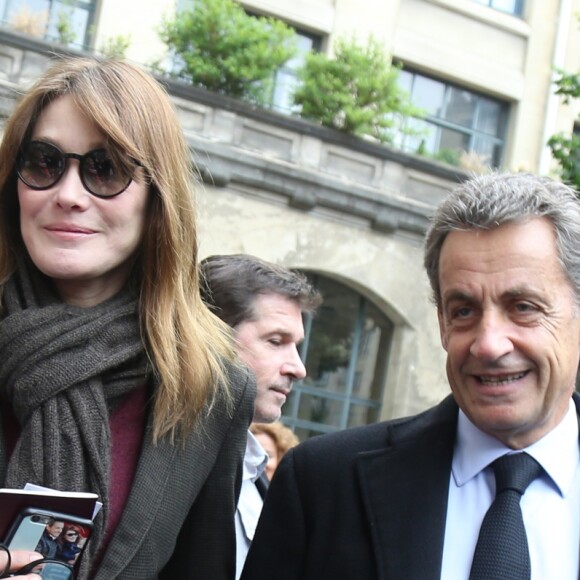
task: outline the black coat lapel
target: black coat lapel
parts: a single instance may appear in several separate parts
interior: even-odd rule
[[[416,418],[394,424],[390,436],[390,446],[383,450],[361,453],[359,457],[359,472],[366,510],[368,515],[380,579],[403,578],[407,580],[436,580],[440,578],[450,475],[457,420],[457,407],[451,398],[447,398],[443,403],[433,410]]]

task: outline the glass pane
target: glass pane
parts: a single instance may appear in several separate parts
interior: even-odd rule
[[[306,367],[308,375],[304,383],[329,392],[345,394],[346,390],[346,382],[348,366],[350,361],[353,336],[359,308],[359,295],[350,289],[329,279],[320,277],[317,281],[317,287],[322,294],[324,300],[318,310],[313,322],[306,360]]]
[[[379,422],[379,409],[375,407],[371,408],[366,406],[352,404],[349,409],[348,423],[348,427],[361,426]]]
[[[373,422],[379,417],[393,327],[388,317],[376,306],[352,289],[335,280],[318,275],[311,276],[311,280],[323,296],[323,302],[312,321],[307,318],[305,326],[306,337],[301,352],[308,374],[305,380],[296,383],[283,409],[284,423],[294,426],[296,433],[303,439],[319,433],[346,428],[350,422]],[[369,405],[376,409],[372,411],[367,410]],[[370,401],[366,408],[362,402]],[[356,410],[351,410],[350,405],[355,405]]]
[[[285,112],[296,112],[301,109],[293,105],[293,93],[299,82],[296,75],[296,71],[303,66],[307,54],[313,50],[314,45],[318,43],[318,39],[297,32],[294,38],[297,48],[297,53],[278,70],[274,77],[274,83],[271,100],[271,104],[274,109]]]
[[[498,144],[489,139],[485,139],[484,137],[477,137],[474,141],[473,149],[484,163],[493,167],[497,167],[501,164],[502,154],[502,147]]]
[[[382,396],[382,385],[384,376],[379,367],[381,362],[387,359],[390,342],[392,324],[372,303],[367,302],[365,304],[365,318],[363,323],[352,391],[352,395],[360,399],[373,400],[380,403]]]
[[[46,33],[50,4],[48,0],[27,0],[24,2],[10,2],[7,12],[7,21],[11,27],[20,32],[37,37],[42,37]]]
[[[325,433],[325,431],[321,431],[311,428],[296,427],[293,432],[296,434],[300,441],[304,441],[309,438],[318,435]]]
[[[479,100],[479,108],[476,129],[487,134],[499,137],[501,135],[503,127],[500,126],[502,118],[503,106],[501,103],[481,97]]]
[[[441,82],[417,75],[416,74],[412,92],[412,100],[415,105],[422,109],[427,113],[436,116],[441,116],[443,111],[445,92],[445,85]]]
[[[341,421],[344,404],[344,400],[335,400],[317,396],[302,392],[300,395],[300,400],[297,418],[303,420],[315,423],[319,423],[336,427],[341,427]]]
[[[403,136],[404,140],[404,145],[403,149],[408,152],[417,153],[432,153],[436,151],[436,146],[438,138],[438,127],[428,121],[417,119],[410,119],[407,125],[413,130],[413,134]]]
[[[449,87],[446,104],[444,118],[453,123],[467,127],[472,127],[474,123],[474,117],[476,102],[476,97],[472,92],[454,87]]]
[[[470,147],[470,136],[461,132],[446,128],[440,127],[438,151],[444,150],[456,150],[469,151]]]
[[[85,43],[85,34],[88,26],[89,12],[83,8],[73,7],[66,3],[57,1],[52,4],[51,17],[48,32],[50,38],[58,39],[59,34],[57,28],[58,24],[62,20],[69,26],[73,39],[70,43],[81,46]]]
[[[297,47],[297,51],[293,58],[285,63],[284,68],[288,68],[294,70],[302,66],[308,53],[313,50],[314,40],[313,38],[303,35],[297,32],[295,39],[295,46]]]
[[[493,8],[506,12],[510,14],[519,14],[518,5],[519,4],[518,0],[493,0],[491,4]]]
[[[293,105],[292,95],[299,82],[295,75],[289,71],[279,70],[276,75],[272,99],[272,105],[274,109],[282,111],[291,111],[296,110],[299,108]]]
[[[408,71],[404,70],[400,70],[397,81],[398,86],[406,91],[411,96],[412,88],[413,74]]]

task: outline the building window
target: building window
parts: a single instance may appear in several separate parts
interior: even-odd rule
[[[265,105],[280,112],[289,114],[299,112],[299,108],[293,104],[293,93],[299,82],[296,72],[302,67],[309,52],[314,51],[319,51],[322,43],[321,37],[299,29],[295,28],[296,54],[279,69],[274,75],[271,88],[266,99]],[[191,6],[194,0],[178,0],[177,11],[182,10],[187,6]],[[180,67],[180,57],[176,56],[169,68],[174,71]],[[263,14],[244,9],[247,14],[253,17],[268,16],[267,14]]]
[[[305,320],[305,339],[300,352],[308,373],[305,380],[295,383],[291,394],[283,409],[282,421],[293,429],[301,440],[323,433],[333,432],[349,427],[373,423],[379,420],[386,374],[386,367],[393,331],[393,324],[375,305],[352,289],[332,279],[319,275],[310,278],[325,298],[315,317]]]
[[[399,135],[395,143],[404,150],[410,152],[427,154],[448,162],[458,164],[463,152],[475,155],[482,164],[497,167],[501,165],[504,147],[504,130],[507,124],[509,105],[503,102],[484,95],[405,69],[400,71],[399,84],[410,94],[412,102],[427,114],[424,119],[411,119],[407,124],[416,132],[412,135]]]
[[[89,48],[92,41],[91,32],[94,21],[95,8],[96,0],[0,0],[0,17],[2,24],[14,30],[52,42],[62,42],[62,36],[58,29],[60,25],[64,25],[71,36],[72,41],[67,42],[68,45],[80,48]]]
[[[315,51],[319,51],[322,43],[321,37],[291,26],[295,32],[295,38],[296,54],[289,60],[275,73],[269,98],[267,104],[273,109],[285,113],[292,113],[299,112],[299,108],[293,104],[293,94],[299,83],[297,72],[304,64],[308,53]],[[263,15],[246,10],[247,14],[254,17],[264,16]]]
[[[281,112],[288,113],[298,112],[299,108],[294,105],[292,100],[293,94],[299,82],[297,75],[297,71],[302,67],[309,52],[315,51],[319,51],[321,46],[321,37],[296,29],[296,40],[297,52],[295,56],[284,64],[276,73],[274,79],[273,87],[269,104],[272,108]]]
[[[477,3],[485,5],[497,10],[516,16],[522,16],[523,12],[523,8],[524,0],[473,0],[477,2]]]

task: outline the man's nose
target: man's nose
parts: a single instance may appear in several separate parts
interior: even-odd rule
[[[471,354],[478,359],[494,361],[513,351],[514,347],[510,335],[511,324],[498,314],[489,313],[484,315],[475,329],[475,334],[470,349]]]
[[[288,360],[284,364],[282,368],[282,374],[286,376],[290,376],[297,380],[301,380],[305,378],[307,373],[304,365],[300,357],[297,346],[293,346],[290,354]]]

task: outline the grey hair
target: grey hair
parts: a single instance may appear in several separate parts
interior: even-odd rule
[[[426,235],[424,257],[424,264],[430,283],[434,302],[440,307],[441,301],[439,278],[439,260],[442,247],[448,233],[458,230],[462,231],[478,229],[491,230],[508,223],[520,223],[536,217],[544,217],[552,222],[556,238],[556,247],[559,261],[573,289],[578,305],[580,301],[580,201],[575,190],[559,181],[526,173],[494,173],[475,177],[459,185],[442,201],[436,210]]]

